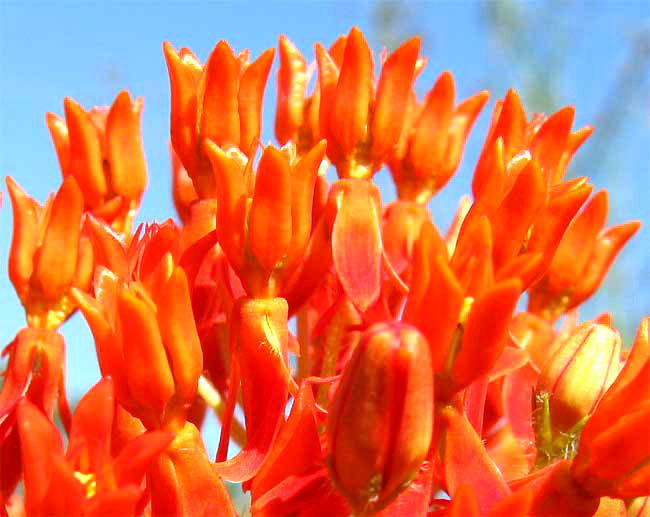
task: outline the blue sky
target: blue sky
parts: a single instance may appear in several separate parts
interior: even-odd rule
[[[361,27],[376,54],[381,50],[375,18],[380,5],[372,2],[104,2],[41,2],[0,0],[0,174],[13,176],[31,196],[42,202],[60,183],[59,165],[44,120],[47,111],[63,116],[63,98],[68,95],[87,109],[95,105],[109,105],[122,88],[135,97],[144,97],[143,137],[150,182],[137,221],[163,220],[175,215],[171,200],[168,150],[169,128],[169,84],[161,43],[168,40],[176,49],[187,45],[203,62],[219,39],[225,39],[237,52],[248,47],[253,57],[276,45],[279,34],[286,34],[310,60],[316,41],[327,46],[353,26]],[[451,69],[456,81],[458,100],[486,88],[492,95],[472,134],[460,170],[432,206],[435,220],[444,230],[461,195],[469,191],[472,170],[484,138],[494,102],[511,86],[522,89],[530,78],[530,71],[512,62],[512,48],[497,44],[483,21],[479,3],[466,2],[423,2],[398,5],[396,27],[407,36],[421,34],[428,65],[416,84],[420,97],[429,90],[442,70]],[[552,3],[564,12],[551,11],[548,2],[526,4],[521,8],[529,15],[531,53],[557,50],[560,41],[562,67],[543,72],[557,78],[557,110],[566,105],[576,105],[576,127],[594,123],[608,98],[630,94],[616,87],[616,79],[623,73],[631,42],[639,31],[648,31],[650,17],[647,1],[629,2]],[[649,220],[649,125],[647,69],[641,83],[645,93],[626,99],[616,134],[605,141],[598,139],[599,127],[583,152],[596,153],[601,170],[593,180],[596,189],[610,189],[610,225],[638,218],[644,226],[610,273],[607,300],[602,294],[587,305],[582,316],[590,318],[608,309],[629,336],[642,316],[650,313]],[[91,337],[79,315],[64,326],[68,349],[68,386],[74,399],[99,379]],[[0,344],[8,343],[24,322],[23,311],[5,274],[0,276]],[[2,181],[3,201],[0,211],[0,263],[6,264],[11,234],[11,206]],[[263,142],[272,141],[276,62],[265,96]],[[384,175],[378,175],[385,201],[390,201],[395,193]],[[522,98],[529,114],[537,109]]]

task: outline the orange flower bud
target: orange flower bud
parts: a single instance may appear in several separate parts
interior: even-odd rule
[[[543,367],[537,387],[538,396],[545,393],[549,394],[549,407],[553,430],[566,431],[592,413],[601,397],[613,382],[620,369],[621,347],[621,338],[618,332],[607,326],[590,322],[579,326],[570,333],[559,336],[560,343],[553,354]]]
[[[333,481],[355,510],[379,510],[397,496],[415,477],[431,444],[433,425],[433,375],[428,342],[414,327],[399,323],[386,324],[382,323],[372,327],[365,333],[346,368],[332,403],[327,424],[328,444],[328,463]]]
[[[87,288],[93,254],[81,234],[81,221],[83,209],[83,199],[81,190],[73,177],[66,177],[55,196],[51,196],[43,207],[28,196],[13,179],[7,176],[6,181],[13,207],[14,220],[12,241],[9,258],[9,276],[25,309],[30,326],[55,329],[73,313],[76,308],[67,295],[73,285],[82,289]]]
[[[285,282],[300,264],[310,239],[312,227],[312,206],[317,175],[325,153],[326,142],[322,141],[299,159],[288,153],[270,146],[265,148],[254,176],[251,161],[235,149],[224,152],[213,140],[206,139],[204,149],[214,169],[214,177],[217,187],[217,232],[220,245],[234,270],[240,278],[247,293],[252,296],[265,297],[281,293]]]
[[[371,52],[363,35],[359,29],[353,28],[346,38],[328,52],[320,45],[316,45],[316,55],[319,72],[320,103],[319,118],[321,136],[328,141],[327,156],[336,167],[340,178],[349,179],[368,179],[381,168],[389,153],[400,137],[406,114],[409,94],[414,79],[421,40],[413,38],[394,51],[383,64],[377,86],[375,86],[374,65]],[[339,51],[343,54],[340,63],[338,57]]]
[[[447,183],[458,167],[470,129],[487,101],[489,95],[486,91],[480,92],[454,107],[454,81],[450,72],[444,72],[421,104],[416,103],[414,92],[411,97],[411,109],[414,114],[406,119],[398,145],[391,151],[388,162],[400,199],[414,200],[425,205],[429,199]]]
[[[72,176],[76,179],[83,194],[86,209],[110,223],[116,231],[128,233],[142,194],[146,186],[146,166],[140,132],[140,121],[143,104],[142,98],[132,102],[128,92],[122,91],[116,98],[111,108],[95,108],[87,112],[79,105],[67,97],[64,101],[65,121],[48,112],[46,120],[55,146],[63,177]]]
[[[200,198],[216,197],[215,182],[208,162],[201,146],[204,139],[209,139],[222,149],[237,148],[249,157],[255,149],[261,130],[261,114],[263,94],[274,56],[274,49],[269,49],[250,64],[248,50],[237,56],[225,41],[219,41],[203,67],[192,51],[184,48],[177,53],[168,42],[164,44],[164,51],[169,73],[171,92],[171,137],[173,148],[194,184],[197,193]]]
[[[571,222],[558,245],[557,250],[544,276],[530,289],[528,310],[553,322],[562,314],[577,306],[590,297],[600,285],[616,256],[629,239],[634,235],[641,225],[637,220],[606,229],[604,227],[607,214],[607,193],[603,190],[594,195],[585,207]]]

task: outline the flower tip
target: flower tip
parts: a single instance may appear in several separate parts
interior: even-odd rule
[[[132,104],[131,98],[129,92],[126,90],[122,90],[117,96],[113,104],[113,106],[117,105],[119,103],[120,105],[124,104],[129,106],[129,108]]]
[[[474,98],[476,99],[477,103],[480,107],[479,109],[483,107],[484,105],[488,100],[490,96],[490,95],[489,91],[485,90],[483,90],[475,95]]]
[[[348,35],[348,41],[350,41],[350,38],[360,38],[364,40],[365,43],[365,39],[362,32],[360,28],[356,27],[352,27]]]
[[[452,74],[449,70],[444,70],[441,74],[438,80],[448,84],[454,85],[453,75]]]
[[[163,44],[163,51],[168,68],[171,68],[172,63],[176,61],[180,61],[180,57],[176,52],[174,48],[169,42],[165,41]]]
[[[68,112],[73,110],[75,111],[82,110],[81,106],[75,101],[71,98],[69,97],[65,97],[64,100],[64,109],[67,117]]]
[[[22,192],[23,194],[22,189],[14,179],[10,176],[6,176],[5,178],[5,182],[9,191],[11,197],[13,197],[18,194]]]

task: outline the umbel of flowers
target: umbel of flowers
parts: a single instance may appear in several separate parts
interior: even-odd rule
[[[583,178],[564,179],[571,157],[591,134],[591,128],[573,130],[574,108],[527,116],[514,89],[497,102],[471,184],[473,199],[462,200],[451,227],[443,231],[433,223],[427,205],[457,170],[470,129],[489,98],[484,91],[458,103],[451,73],[443,72],[424,99],[418,99],[413,86],[425,63],[417,37],[377,61],[359,29],[353,29],[327,49],[317,43],[312,66],[284,35],[279,39],[275,133],[281,147],[260,144],[262,101],[276,53],[272,48],[255,58],[220,41],[204,64],[189,50],[164,43],[171,93],[172,195],[181,221],[132,225],[147,181],[139,124],[143,103],[121,92],[110,109],[86,109],[65,98],[65,118],[46,115],[62,174],[61,186],[43,205],[28,196],[14,179],[6,178],[14,224],[8,273],[26,313],[26,325],[3,351],[7,361],[0,397],[0,514],[16,516],[230,516],[236,513],[224,482],[242,483],[253,516],[532,516],[645,515],[650,504],[650,389],[649,317],[642,320],[634,343],[623,344],[609,314],[581,324],[576,309],[595,292],[620,249],[640,226],[636,221],[605,229],[608,196]],[[78,308],[91,329],[102,377],[70,413],[65,391],[65,343],[58,329]],[[222,426],[216,458],[207,456],[200,431],[206,411],[216,411]],[[391,172],[398,198],[386,204],[371,178],[385,165]],[[331,165],[340,178],[330,185],[324,176]],[[528,311],[515,312],[523,297],[528,300]],[[65,439],[54,423],[58,413]]]

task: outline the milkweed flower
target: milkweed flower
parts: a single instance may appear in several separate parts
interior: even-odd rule
[[[248,50],[237,56],[225,41],[219,41],[203,67],[191,50],[184,48],[177,53],[168,42],[164,44],[164,51],[169,73],[171,92],[171,140],[175,151],[194,184],[197,193],[201,198],[216,197],[216,188],[209,160],[204,153],[203,142],[207,138],[226,151],[232,147],[239,149],[245,156],[253,156],[261,132],[261,113],[264,91],[274,56],[274,49],[267,50],[251,64]]]
[[[211,140],[205,140],[205,152],[212,165],[217,189],[217,231],[220,245],[233,268],[241,280],[248,295],[256,297],[272,297],[284,294],[291,276],[300,265],[312,234],[312,206],[317,175],[325,152],[325,142],[321,142],[300,159],[293,155],[291,149],[279,150],[271,146],[265,148],[254,175],[252,168],[252,161],[237,151],[224,151]]]
[[[7,176],[6,181],[13,207],[14,227],[12,243],[9,255],[9,277],[25,309],[29,326],[56,329],[75,311],[75,305],[69,295],[70,288],[74,286],[82,290],[88,290],[92,278],[93,260],[92,247],[88,238],[81,234],[81,224],[84,207],[83,195],[74,177],[67,176],[55,196],[50,196],[43,207],[28,196],[13,179]]]
[[[510,90],[504,99],[496,104],[490,129],[473,176],[472,187],[475,200],[461,226],[458,242],[462,242],[477,224],[480,217],[486,217],[490,224],[494,272],[499,278],[519,277],[524,288],[539,280],[548,267],[563,235],[571,221],[592,190],[585,177],[563,182],[563,168],[578,147],[590,133],[589,128],[571,133],[574,115],[574,109],[568,106],[549,117],[534,116],[528,121],[515,90]]]
[[[381,167],[391,149],[397,142],[401,134],[421,41],[416,37],[403,45],[390,55],[383,64],[378,84],[375,86],[374,64],[367,42],[359,29],[353,28],[340,46],[344,48],[342,61],[339,67],[333,56],[320,45],[316,45],[316,58],[318,63],[320,96],[319,115],[320,136],[328,141],[327,156],[336,167],[340,178],[368,179]]]
[[[388,163],[400,200],[412,200],[424,204],[447,183],[459,165],[464,146],[472,126],[488,99],[488,94],[485,90],[454,106],[455,89],[453,78],[450,72],[444,72],[438,79],[433,87],[421,104],[416,103],[414,93],[410,96],[403,129],[399,140],[389,155]]]
[[[65,344],[62,336],[54,330],[28,327],[18,332],[14,340],[3,350],[2,355],[9,357],[0,396],[0,473],[0,495],[4,498],[12,493],[22,473],[21,448],[16,422],[17,410],[21,400],[27,400],[43,413],[43,418],[53,421],[55,408],[58,402],[59,415],[66,429],[70,427],[70,415],[64,386],[65,356]]]
[[[48,112],[46,119],[54,144],[63,176],[74,176],[83,194],[85,210],[107,221],[118,232],[128,234],[146,184],[146,166],[141,137],[140,123],[143,104],[141,99],[132,102],[128,92],[123,91],[117,97],[110,108],[95,108],[87,112],[78,104],[69,98],[64,99],[65,121]]]
[[[145,474],[161,451],[165,449],[174,437],[173,433],[157,431],[144,434],[130,441],[117,456],[113,457],[110,448],[114,410],[113,385],[110,378],[104,378],[83,397],[72,417],[67,454],[64,454],[62,438],[53,423],[31,403],[25,400],[19,404],[17,417],[25,474],[25,507],[28,515],[59,515],[102,516],[109,512],[124,515],[137,515],[143,491],[141,482]]]
[[[118,274],[101,265],[96,269],[94,283],[95,297],[76,289],[72,293],[86,319],[95,338],[98,358],[102,373],[114,379],[117,400],[128,410],[140,418],[150,430],[168,426],[173,429],[183,425],[188,411],[196,394],[198,379],[202,371],[202,352],[192,312],[189,286],[185,272],[175,261],[174,247],[178,242],[178,236],[171,221],[165,224],[148,228],[143,237],[132,241],[128,250],[109,231],[99,234],[100,242],[112,244],[113,255],[108,255],[105,250],[99,255],[109,256],[109,263]],[[126,258],[136,256],[131,270]]]
[[[607,192],[599,191],[569,225],[545,274],[530,290],[528,310],[553,322],[562,314],[577,306],[590,297],[602,282],[613,261],[624,245],[636,232],[640,226],[640,222],[630,222],[610,228],[604,229],[607,212]]]

